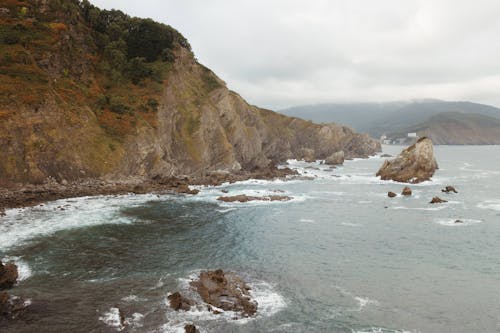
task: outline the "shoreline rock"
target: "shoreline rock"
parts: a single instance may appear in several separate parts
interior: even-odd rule
[[[258,305],[257,302],[253,301],[249,293],[250,288],[236,273],[230,272],[225,272],[221,269],[213,271],[204,271],[200,273],[198,280],[191,282],[191,284],[196,290],[204,302],[225,311],[233,311],[239,313],[245,317],[250,317],[256,314]]]
[[[378,176],[383,180],[393,180],[398,182],[411,183],[419,183],[428,180],[433,176],[435,171],[438,167],[437,163],[434,157],[432,141],[426,137],[421,137],[416,143],[405,149],[395,158],[391,160],[385,160],[383,164],[376,174]]]
[[[344,163],[345,155],[343,150],[336,152],[331,155],[325,159],[325,164],[330,165],[340,165]]]
[[[408,187],[404,187],[402,191],[401,195],[406,196],[411,196],[412,194],[412,190]]]
[[[388,197],[391,198],[393,198],[397,196],[397,194],[393,192],[389,191],[388,193]]]
[[[191,300],[184,297],[178,292],[176,292],[166,297],[169,301],[170,307],[176,311],[182,310],[184,311],[188,311],[195,303]]]
[[[458,191],[452,186],[446,186],[445,189],[440,190],[444,193],[448,193],[452,192],[454,193],[458,193]]]
[[[443,203],[449,202],[446,200],[444,200],[436,196],[435,198],[434,196],[430,202],[430,204],[434,204]]]
[[[88,179],[63,185],[51,179],[42,184],[34,185],[14,184],[6,188],[0,188],[0,212],[6,208],[17,208],[33,206],[47,202],[62,199],[85,196],[108,195],[160,193],[178,193],[190,195],[196,194],[200,191],[188,189],[190,185],[218,186],[226,182],[232,183],[252,179],[284,179],[289,176],[298,176],[298,172],[289,168],[278,168],[273,166],[265,168],[260,168],[250,171],[243,171],[222,173],[212,172],[198,178],[180,177],[154,177],[150,179],[127,178],[113,181],[96,178]]]
[[[0,260],[0,290],[3,290],[12,288],[16,282],[18,277],[18,271],[17,267],[14,263],[10,262],[5,264],[5,266]]]

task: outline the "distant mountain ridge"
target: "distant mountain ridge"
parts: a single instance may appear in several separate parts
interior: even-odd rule
[[[420,135],[430,136],[436,144],[500,144],[500,109],[492,106],[464,101],[445,101],[433,99],[381,103],[326,104],[293,107],[279,111],[284,114],[318,122],[340,122],[349,126],[360,132],[365,132],[376,138],[386,135],[389,139],[395,139],[403,137],[412,132],[416,132]]]

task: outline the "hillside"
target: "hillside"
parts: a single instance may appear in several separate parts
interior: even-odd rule
[[[410,132],[415,132],[420,136],[427,136],[431,138],[434,144],[441,144],[446,145],[450,144],[457,145],[483,145],[500,144],[500,119],[490,117],[479,114],[468,114],[453,112],[446,112],[431,117],[426,121],[415,126],[406,128],[402,133],[390,133],[388,137],[396,137],[405,135]]]
[[[4,182],[44,182],[49,177],[61,182],[96,177],[115,179],[130,177],[149,179],[160,176],[200,176],[214,170],[236,171],[263,168],[288,158],[300,158],[305,149],[311,149],[316,158],[324,158],[339,150],[344,150],[348,157],[369,155],[380,149],[378,143],[341,125],[319,125],[249,105],[237,94],[228,90],[225,84],[210,70],[197,62],[186,39],[172,27],[146,19],[134,18],[115,10],[100,10],[86,1],[69,0],[29,1],[10,0],[2,3],[0,13],[0,77],[2,84],[0,119],[0,179]]]
[[[428,99],[408,102],[373,103],[351,104],[327,104],[311,106],[296,107],[280,111],[285,114],[315,121],[326,122],[341,120],[346,124],[351,126],[356,130],[369,133],[373,137],[377,138],[384,134],[399,133],[406,133],[407,130],[418,127],[423,123],[430,124],[432,117],[445,113],[456,113],[482,115],[496,119],[500,119],[500,109],[486,105],[468,102],[453,102]],[[487,132],[489,137],[479,138],[480,134],[476,135],[474,140],[468,141],[461,140],[455,141],[444,141],[454,144],[476,144],[476,142],[497,142],[500,138],[493,140],[489,131],[485,131],[485,136]],[[466,126],[473,127],[482,126],[482,121],[472,123]],[[462,117],[461,120],[465,122],[469,119],[474,120],[475,118]]]

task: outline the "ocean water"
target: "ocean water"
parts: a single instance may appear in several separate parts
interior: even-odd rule
[[[182,332],[185,323],[192,323],[204,332],[500,332],[500,146],[437,146],[435,152],[440,168],[431,181],[412,186],[412,197],[387,198],[387,191],[401,192],[404,184],[382,181],[373,176],[385,159],[380,157],[347,161],[343,166],[332,169],[325,165],[293,161],[289,164],[314,180],[268,181],[248,181],[216,187],[202,187],[198,196],[168,195],[136,195],[78,198],[62,200],[31,208],[7,210],[7,217],[0,217],[0,257],[19,263],[21,280],[11,293],[31,301],[30,311],[21,319],[0,328],[2,332]],[[253,287],[252,293],[259,304],[258,316],[252,319],[235,319],[232,313],[213,315],[200,308],[185,312],[174,312],[167,307],[166,296],[177,290],[195,298],[188,281],[201,270],[218,268],[239,272]],[[232,195],[245,193],[251,195],[279,194],[294,197],[288,202],[221,203],[216,200],[224,188]],[[459,194],[444,194],[439,190],[447,185],[455,185]],[[434,206],[428,203],[435,194],[450,202]],[[396,154],[403,147],[385,146],[384,153]],[[127,326],[121,327],[118,308],[125,314]]]

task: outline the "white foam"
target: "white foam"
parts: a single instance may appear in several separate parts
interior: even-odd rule
[[[142,322],[144,317],[144,315],[140,313],[133,313],[131,317],[126,317],[122,323],[120,316],[120,311],[117,307],[112,307],[106,312],[101,316],[98,319],[103,322],[108,326],[118,331],[121,331],[130,326],[130,327],[139,328],[143,326]]]
[[[357,302],[358,300],[359,306],[359,308],[360,312],[364,308],[369,305],[379,305],[379,302],[375,300],[369,299],[370,298],[355,296],[357,297],[354,297]]]
[[[32,276],[32,271],[28,264],[19,257],[13,256],[7,256],[2,259],[3,264],[12,260],[17,267],[18,273],[18,277],[17,282],[23,281],[27,279]]]
[[[346,222],[342,222],[341,225],[345,226],[354,227],[358,227],[362,226],[361,224]]]
[[[221,213],[225,213],[236,210],[238,209],[234,207],[232,208],[222,209],[218,209],[216,210]]]
[[[484,201],[478,204],[477,205],[478,208],[484,209],[488,209],[498,211],[500,211],[500,199],[498,200],[490,200]]]
[[[475,219],[466,219],[446,218],[441,218],[433,220],[436,223],[444,226],[455,227],[468,226],[484,222],[483,220]],[[460,222],[456,222],[457,220],[462,221]]]
[[[437,205],[439,206],[431,207],[408,207],[400,206],[392,207],[389,209],[400,210],[415,210],[434,211],[438,211],[443,209],[447,207],[446,206],[442,204]]]
[[[118,308],[113,307],[108,311],[103,314],[103,315],[99,317],[99,320],[103,321],[106,325],[117,330],[118,331],[122,331],[125,327],[121,322],[120,316],[120,312]]]
[[[311,219],[300,219],[300,222],[307,223],[315,223],[315,220]]]
[[[352,330],[352,333],[416,333],[416,331],[413,332],[405,330],[394,330],[377,327],[369,327],[371,328],[367,328],[360,330]]]
[[[4,250],[13,246],[19,245],[26,241],[38,236],[46,236],[62,230],[85,227],[103,224],[124,224],[133,222],[130,218],[119,214],[121,208],[142,204],[153,199],[158,199],[156,195],[149,194],[145,195],[98,196],[92,197],[83,197],[53,201],[39,206],[16,209],[10,209],[6,210],[6,216],[0,220],[0,249]]]

